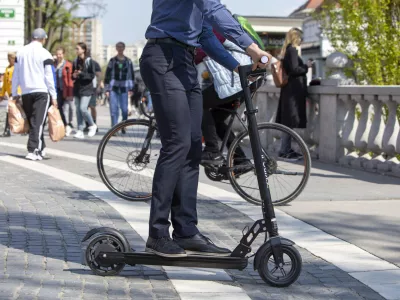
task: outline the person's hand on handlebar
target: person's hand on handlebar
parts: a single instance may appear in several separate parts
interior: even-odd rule
[[[253,43],[246,50],[247,54],[251,57],[254,63],[253,66],[252,70],[261,69],[266,69],[269,65],[271,63],[272,57],[269,53],[260,49],[257,44]],[[268,62],[266,63],[262,63],[261,60],[264,56],[268,57]]]

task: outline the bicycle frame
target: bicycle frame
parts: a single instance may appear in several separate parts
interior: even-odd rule
[[[244,130],[244,131],[248,133],[248,128],[244,122],[240,117],[237,111],[240,106],[238,106],[234,108],[236,109],[229,109],[217,107],[213,108],[213,110],[216,110],[225,111],[231,114],[228,124],[227,132],[225,133],[220,149],[220,153],[223,153],[224,149],[227,148],[228,140],[232,130],[235,119],[239,120],[239,121],[242,126]],[[262,152],[268,162],[270,159],[270,157],[263,147],[262,148]],[[230,168],[229,171],[231,171],[235,168]]]

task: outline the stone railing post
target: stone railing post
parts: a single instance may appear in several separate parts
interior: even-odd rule
[[[331,163],[335,163],[339,160],[340,156],[340,149],[342,148],[338,130],[337,113],[340,105],[338,100],[337,95],[333,95],[321,94],[320,99],[320,127],[319,150],[319,156],[320,160],[326,162]]]

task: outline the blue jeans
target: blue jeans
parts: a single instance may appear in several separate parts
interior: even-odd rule
[[[122,117],[123,121],[127,120],[128,118],[128,93],[117,93],[113,91],[110,94],[110,111],[112,126],[114,126],[118,123],[119,117],[119,109],[121,109],[122,113]]]
[[[151,111],[153,110],[152,98],[150,93],[148,90],[145,94],[146,99],[147,97],[147,103],[148,101],[147,106],[148,110]]]
[[[78,125],[78,130],[83,131],[83,130],[85,126],[85,121],[90,125],[88,126],[93,126],[94,122],[91,115],[88,110],[88,106],[91,99],[91,96],[82,96],[80,97],[74,97],[76,108],[77,119]]]

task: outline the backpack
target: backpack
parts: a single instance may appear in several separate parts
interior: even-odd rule
[[[265,46],[262,40],[258,34],[253,28],[249,21],[245,18],[242,16],[237,15],[233,15],[233,16],[239,23],[242,27],[249,35],[253,40],[259,47],[260,49],[265,50]]]
[[[288,81],[288,77],[283,67],[283,65],[282,61],[279,60],[277,63],[273,64],[272,63],[271,69],[274,82],[276,87],[281,88],[287,85]]]

